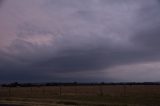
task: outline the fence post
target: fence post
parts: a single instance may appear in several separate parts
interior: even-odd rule
[[[75,90],[75,95],[77,95],[77,85],[78,83],[77,82],[73,82],[74,92]]]
[[[123,85],[123,91],[125,97],[126,95],[126,85]]]
[[[42,91],[44,97],[45,95],[45,86],[43,87],[42,85]]]
[[[30,87],[30,94],[29,92],[31,98],[31,95],[33,95],[32,92],[32,87]]]
[[[103,93],[103,85],[101,83],[99,86],[100,96],[101,96],[105,95]]]
[[[11,87],[8,87],[8,94],[10,98],[11,95]]]
[[[77,91],[77,85],[75,85],[75,94],[76,96],[78,92]]]
[[[62,93],[62,87],[63,86],[59,85],[59,94],[61,97]]]

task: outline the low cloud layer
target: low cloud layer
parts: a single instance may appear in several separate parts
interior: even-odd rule
[[[159,0],[118,0],[66,0],[29,0],[25,1],[19,0],[10,1],[6,0],[1,3],[0,12],[0,38],[0,82],[17,81],[27,82],[42,81],[107,81],[159,81],[158,76],[160,73],[158,65],[160,61],[160,49],[159,44],[160,39],[159,35],[160,15],[159,16],[160,8],[160,4]],[[143,77],[137,75],[142,73]]]

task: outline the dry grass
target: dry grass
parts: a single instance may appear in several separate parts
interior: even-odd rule
[[[31,104],[31,103],[34,104],[39,103],[39,106],[43,106],[41,105],[48,106],[56,106],[67,105],[72,106],[70,105],[85,106],[160,106],[160,86],[156,85],[124,85],[95,85],[93,86],[63,86],[43,87],[15,87],[11,88],[7,87],[0,88],[0,100],[4,102],[4,100],[8,102],[8,101],[12,101],[16,102],[17,101],[24,104],[24,102]]]

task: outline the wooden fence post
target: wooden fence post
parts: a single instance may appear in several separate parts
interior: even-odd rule
[[[61,97],[62,93],[62,87],[63,86],[59,85],[59,94]]]
[[[42,91],[44,97],[45,95],[45,87],[42,87]]]
[[[99,88],[100,96],[103,96],[104,95],[103,90],[103,85],[99,85]]]
[[[11,87],[8,87],[8,95],[10,98],[11,94]]]
[[[29,96],[33,95],[32,92],[32,87],[30,87],[30,93],[27,93],[31,95]]]
[[[123,91],[125,97],[126,95],[126,85],[123,85]]]
[[[77,89],[77,85],[75,85],[75,94],[76,96],[78,92]]]

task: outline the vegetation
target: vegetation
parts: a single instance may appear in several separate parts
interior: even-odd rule
[[[27,86],[20,86],[20,84],[16,83],[12,84],[12,86],[6,85],[0,88],[0,104],[8,103],[15,104],[31,106],[36,104],[38,106],[67,106],[65,105],[74,106],[160,106],[160,85],[158,84],[107,84],[103,83],[99,84],[79,84],[75,83],[61,84],[56,84],[50,85],[52,84],[44,85],[45,84],[40,85],[38,84],[34,85],[34,84]]]

